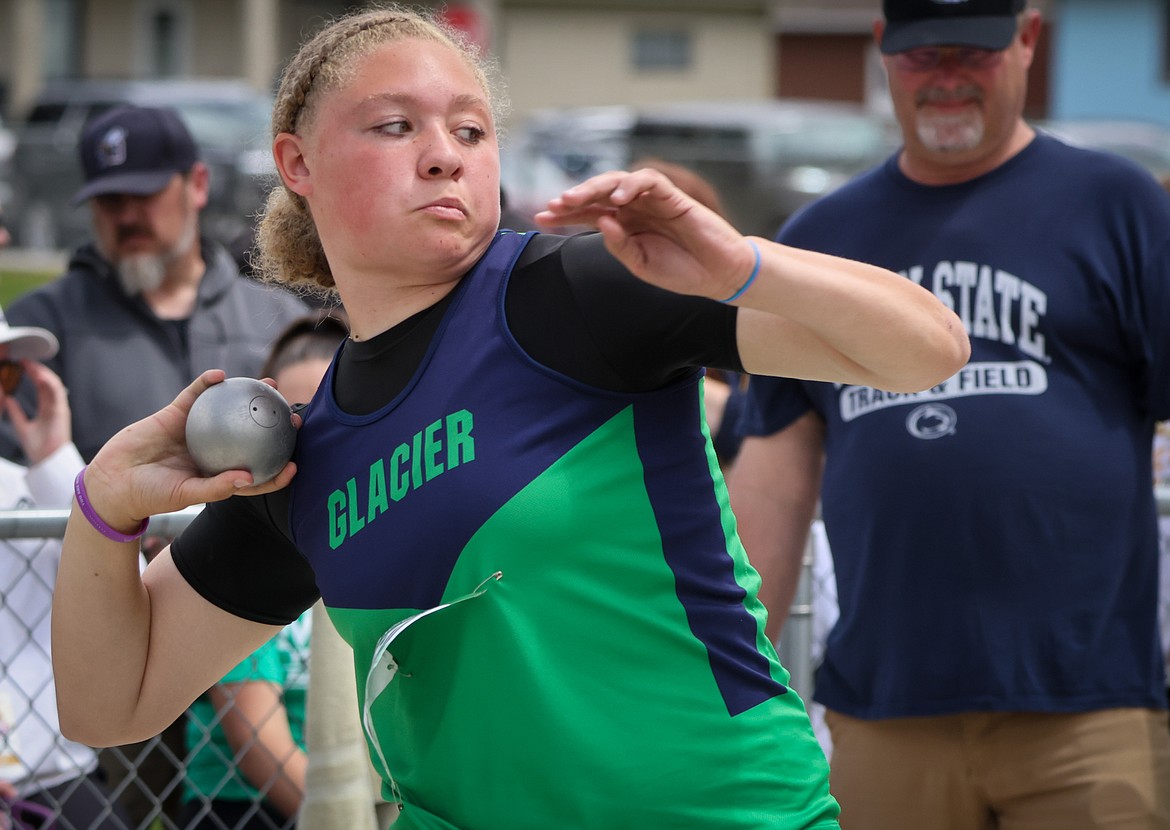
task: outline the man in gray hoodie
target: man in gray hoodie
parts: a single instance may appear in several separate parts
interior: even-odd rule
[[[199,234],[199,213],[206,206],[211,185],[208,171],[186,126],[173,109],[123,106],[96,116],[83,129],[79,148],[86,181],[72,200],[91,209],[94,240],[75,251],[63,276],[18,298],[7,311],[13,325],[35,325],[51,331],[60,341],[60,351],[49,363],[71,392],[74,440],[87,461],[117,430],[163,407],[202,370],[221,367],[231,376],[255,376],[273,339],[291,320],[306,312],[306,304],[284,290],[263,286],[241,276],[228,250]]]

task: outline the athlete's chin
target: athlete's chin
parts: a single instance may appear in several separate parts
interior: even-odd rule
[[[465,224],[457,227],[433,228],[430,233],[420,234],[419,242],[429,250],[436,261],[436,267],[441,269],[454,268],[468,269],[484,254],[495,236],[495,227],[472,226]]]

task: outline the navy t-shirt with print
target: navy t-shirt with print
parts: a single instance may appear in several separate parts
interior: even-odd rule
[[[896,157],[795,217],[779,234],[784,243],[875,263],[903,274],[934,292],[958,313],[971,337],[972,359],[957,375],[929,391],[903,396],[863,387],[752,378],[748,434],[772,434],[811,409],[826,421],[826,462],[821,505],[835,562],[841,613],[817,677],[815,698],[834,709],[863,718],[935,715],[966,711],[1077,711],[1116,706],[1166,706],[1163,663],[1157,627],[1158,544],[1151,484],[1151,441],[1155,422],[1170,415],[1170,199],[1154,179],[1127,162],[1039,136],[1015,158],[991,173],[967,183],[937,187],[917,185],[897,170]]]

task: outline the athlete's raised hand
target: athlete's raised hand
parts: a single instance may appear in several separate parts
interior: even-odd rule
[[[675,292],[725,300],[736,293],[757,267],[758,249],[726,220],[685,193],[658,170],[644,169],[631,172],[613,171],[590,178],[551,200],[547,208],[534,217],[542,226],[590,225],[603,234],[607,248],[634,274],[647,282]]]

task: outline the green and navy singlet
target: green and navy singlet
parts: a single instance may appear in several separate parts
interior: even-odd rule
[[[397,825],[407,828],[836,828],[837,806],[827,792],[827,765],[764,629],[764,612],[756,597],[758,578],[744,556],[705,424],[700,369],[655,391],[619,393],[590,386],[538,363],[520,346],[505,321],[505,297],[514,263],[532,237],[504,232],[457,288],[411,381],[389,404],[362,416],[344,411],[322,391],[304,413],[288,512],[291,537],[308,562],[332,620],[354,650],[362,712],[374,765],[403,810]],[[335,365],[321,387],[331,390]],[[185,559],[199,555],[180,544]]]

